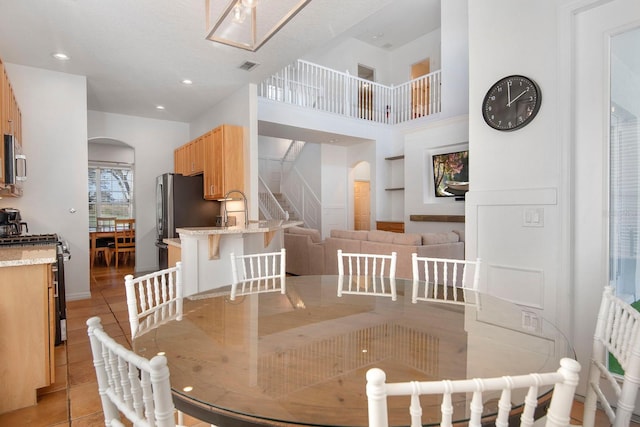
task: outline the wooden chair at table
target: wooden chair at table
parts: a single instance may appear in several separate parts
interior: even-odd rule
[[[387,383],[385,372],[377,368],[370,369],[366,375],[366,391],[368,402],[369,427],[389,427],[387,400],[387,396],[410,396],[410,404],[406,414],[407,420],[401,424],[416,427],[422,427],[422,409],[419,396],[428,395],[442,395],[440,408],[441,414],[440,427],[452,427],[452,417],[454,410],[454,396],[462,396],[461,400],[465,400],[465,395],[472,394],[471,402],[465,409],[469,417],[469,426],[474,427],[491,424],[508,426],[512,408],[512,392],[521,391],[526,392],[520,418],[520,427],[531,427],[534,422],[534,415],[538,400],[538,387],[554,385],[546,422],[547,427],[569,426],[570,414],[575,392],[579,379],[580,364],[573,359],[565,358],[560,361],[560,367],[556,372],[544,373],[534,373],[525,375],[467,379],[462,380],[418,381]],[[500,392],[497,416],[483,419],[483,396],[494,392]]]
[[[432,301],[460,303],[464,302],[464,289],[478,290],[481,262],[479,258],[474,261],[425,257],[419,257],[416,253],[412,253],[412,273],[413,277],[412,302],[415,303],[420,300],[425,301]]]
[[[252,254],[237,256],[232,252],[230,256],[233,280],[230,299],[234,301],[236,296],[257,293],[279,291],[284,295],[286,291],[286,251],[283,247],[279,252]]]
[[[350,253],[345,253],[339,248],[337,252],[339,278],[337,295],[340,297],[343,294],[352,294],[386,296],[391,297],[394,302],[397,298],[395,282],[396,267],[397,261],[397,253],[393,251],[390,255],[382,254]],[[345,275],[345,266],[347,273]]]
[[[595,417],[598,401],[613,427],[626,427],[630,425],[631,419],[640,385],[640,313],[632,306],[614,295],[613,287],[607,286],[604,290],[598,315],[594,337],[584,408],[583,427],[591,427],[595,426]],[[614,356],[624,372],[622,379],[609,371],[609,355]],[[607,399],[607,392],[611,394],[616,399]],[[602,387],[601,380],[605,378],[606,387]]]
[[[127,262],[131,255],[135,255],[135,219],[116,219],[115,222],[114,249],[116,269],[119,265],[120,254],[125,254]]]
[[[94,264],[98,254],[102,254],[108,267],[110,265],[112,253],[112,248],[115,242],[113,237],[102,237],[95,239],[95,247],[91,248],[93,252],[92,260],[92,265]],[[115,217],[96,217],[96,231],[110,231],[115,230]]]

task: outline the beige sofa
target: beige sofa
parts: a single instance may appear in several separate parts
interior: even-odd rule
[[[324,268],[324,245],[322,241],[320,232],[318,230],[299,227],[291,227],[284,230],[284,246],[286,250],[286,269],[287,273],[298,275],[316,275],[323,274]]]
[[[311,274],[338,274],[337,257],[337,250],[341,249],[345,252],[388,254],[395,251],[397,255],[396,277],[412,279],[411,254],[415,252],[420,256],[457,259],[464,259],[464,231],[456,231],[441,233],[397,233],[377,230],[367,231],[332,230],[330,236],[322,242],[319,232],[315,230],[294,227],[287,230],[284,235],[285,247],[287,251],[287,272],[298,275]],[[318,264],[322,258],[323,268]]]

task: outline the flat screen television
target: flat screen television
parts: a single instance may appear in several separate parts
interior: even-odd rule
[[[436,197],[453,197],[463,199],[466,193],[469,189],[469,150],[459,151],[432,155],[434,182],[434,191]]]

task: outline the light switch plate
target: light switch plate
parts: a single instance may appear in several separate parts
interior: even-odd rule
[[[524,209],[523,218],[523,227],[544,227],[544,208],[538,207],[534,208],[532,207],[528,207]]]

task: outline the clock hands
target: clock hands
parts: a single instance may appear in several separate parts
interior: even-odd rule
[[[511,83],[509,80],[507,83],[507,107],[510,107],[511,102],[511,98],[510,91]]]
[[[513,99],[508,102],[507,106],[510,107],[513,102],[514,102],[522,96],[529,91],[529,87],[528,86],[526,90],[525,90]]]

